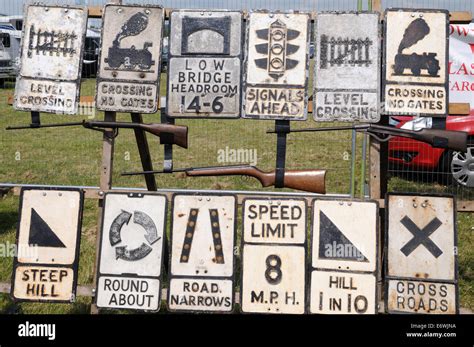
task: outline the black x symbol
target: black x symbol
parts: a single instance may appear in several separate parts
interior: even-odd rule
[[[429,237],[432,233],[438,229],[442,224],[440,220],[436,217],[421,230],[408,216],[406,216],[400,221],[406,228],[406,229],[412,233],[414,237],[404,246],[401,248],[401,252],[406,256],[412,253],[420,244],[424,245],[427,250],[437,259],[443,252]]]

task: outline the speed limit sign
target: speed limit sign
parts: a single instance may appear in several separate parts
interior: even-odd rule
[[[298,199],[245,199],[243,205],[243,238],[241,306],[243,312],[254,313],[299,314],[305,313],[305,282],[306,254],[305,250],[306,238],[306,201]]]

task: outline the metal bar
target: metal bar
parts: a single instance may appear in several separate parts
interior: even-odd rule
[[[153,166],[149,147],[145,131],[138,128],[134,128],[134,132],[141,161],[143,170],[146,171],[153,171]],[[145,174],[145,178],[147,189],[150,191],[156,191],[157,187],[155,176],[151,174]],[[143,122],[143,116],[139,113],[131,113],[132,122],[142,124]]]
[[[362,145],[361,166],[361,170],[360,181],[361,179],[360,188],[360,198],[364,200],[365,194],[365,181],[366,171],[367,141],[367,135],[363,134],[362,141]]]
[[[350,196],[353,198],[355,195],[355,175],[356,155],[356,140],[357,134],[356,130],[353,129],[351,133],[352,134],[351,143],[351,171],[350,192]]]

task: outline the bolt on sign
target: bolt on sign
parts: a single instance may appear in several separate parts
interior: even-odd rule
[[[377,302],[376,283],[378,267],[378,204],[374,201],[326,200],[315,199],[313,203],[313,212],[311,236],[311,284],[309,309],[310,313],[331,314],[377,314]]]
[[[304,314],[305,310],[306,224],[307,208],[305,199],[258,199],[248,198],[243,201],[242,273],[241,290],[241,307],[243,313]]]
[[[151,311],[158,311],[161,303],[162,266],[167,203],[166,197],[161,195],[137,193],[109,193],[105,195],[101,234],[101,239],[96,294],[98,308],[121,308]]]
[[[103,23],[96,95],[96,105],[99,110],[106,111],[146,113],[156,113],[159,91],[164,12],[162,7],[151,5],[142,6],[130,5],[106,4],[104,8]]]
[[[385,271],[386,275],[386,306],[389,313],[401,312],[405,313],[450,314],[458,313],[458,291],[456,213],[455,197],[451,195],[406,195],[389,193],[386,198],[387,213],[386,246],[385,252],[387,259]]]
[[[315,22],[315,47],[314,94],[313,116],[315,121],[347,121],[378,122],[380,118],[379,108],[380,78],[380,27],[379,14],[366,12],[354,13],[323,13],[317,14]]]
[[[170,31],[169,66],[167,96],[167,116],[181,118],[236,118],[240,117],[241,99],[241,69],[242,47],[242,12],[218,11],[203,11],[177,10],[170,13]]]
[[[310,18],[309,13],[272,13],[259,11],[249,13],[247,28],[247,54],[245,64],[245,92],[242,118],[286,120],[307,120],[307,89],[309,62]]]
[[[382,97],[386,114],[401,114],[445,117],[448,111],[448,47],[449,13],[445,10],[390,9],[385,12],[385,41]]]
[[[28,188],[23,188],[20,195],[20,212],[16,243],[17,247],[17,254],[14,259],[11,295],[15,301],[60,302],[66,303],[75,301],[76,289],[83,202],[83,193],[80,189]]]
[[[173,197],[171,237],[170,278],[168,294],[168,308],[172,311],[215,312],[232,312],[234,299],[233,279],[234,275],[234,252],[236,221],[236,209],[237,203],[235,195],[195,194],[177,194]]]
[[[87,8],[78,6],[68,6],[32,4],[25,6],[25,21],[23,28],[20,68],[15,87],[14,106],[17,110],[67,114],[75,114],[77,110],[79,99],[82,62],[87,23]]]

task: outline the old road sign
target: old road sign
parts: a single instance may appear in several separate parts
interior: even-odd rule
[[[177,194],[173,196],[171,238],[170,279],[168,294],[168,308],[172,311],[231,312],[233,308],[234,298],[233,280],[234,274],[234,252],[236,221],[236,197],[232,195],[195,195]]]
[[[171,12],[170,18],[170,36],[168,85],[167,94],[167,115],[171,117],[190,118],[235,118],[240,116],[241,94],[242,21],[242,16],[241,12],[215,11],[200,11],[180,10]]]
[[[11,294],[14,300],[21,301],[62,302],[70,302],[75,300],[76,287],[83,200],[83,192],[76,189],[53,189],[45,188],[37,189],[23,188],[21,194],[19,225],[17,235],[17,254],[14,260],[14,265]]]
[[[309,309],[310,313],[337,314],[375,314],[377,310],[376,282],[378,267],[378,204],[372,201],[324,200],[317,199],[313,201],[312,237],[311,288]]]
[[[405,195],[387,194],[387,203],[386,258],[386,306],[389,313],[396,312],[443,314],[453,314],[458,312],[457,255],[455,208],[454,196]]]
[[[96,105],[99,110],[123,112],[156,113],[159,93],[159,80],[160,73],[163,19],[164,18],[163,9],[159,6],[148,5],[144,6],[107,4],[104,9],[101,50],[96,96]]]
[[[322,13],[317,15],[315,23],[315,43],[314,94],[313,117],[315,121],[347,121],[378,122],[380,118],[379,102],[380,84],[380,40],[379,13],[338,13]]]
[[[245,93],[242,117],[257,119],[295,120],[307,120],[307,90],[309,39],[310,15],[306,13],[282,13],[250,12],[247,27],[247,38],[248,52],[245,64]]]
[[[161,301],[162,264],[167,201],[165,196],[139,193],[107,193],[105,197],[97,285],[96,291],[97,299],[97,306],[101,308],[122,308],[153,311],[159,310]]]
[[[241,308],[243,312],[254,313],[301,314],[305,312],[306,224],[307,208],[305,199],[257,199],[249,198],[244,200],[243,205],[242,270],[241,293]]]
[[[385,37],[383,87],[384,113],[389,114],[405,114],[425,116],[446,116],[448,109],[448,39],[449,17],[448,11],[440,10],[391,9],[386,11],[385,18]]]
[[[21,51],[21,66],[15,89],[14,106],[17,110],[71,114],[76,113],[79,99],[83,49],[85,39],[87,22],[87,11],[86,7],[68,6],[54,6],[34,4],[25,7],[25,22],[23,26],[23,35]]]

